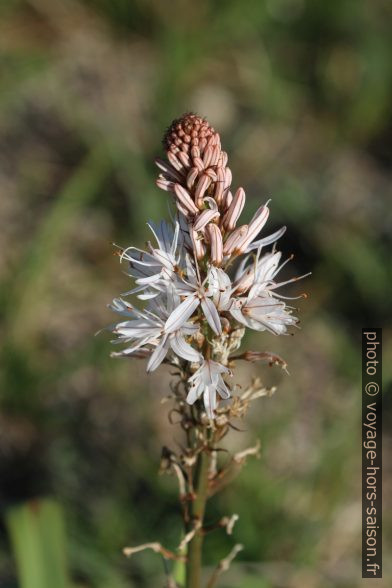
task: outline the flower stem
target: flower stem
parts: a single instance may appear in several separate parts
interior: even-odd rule
[[[207,498],[208,482],[208,476],[210,460],[210,454],[206,451],[202,451],[199,455],[196,468],[195,485],[196,497],[192,504],[191,515],[191,525],[198,521],[203,522]],[[201,588],[202,551],[203,535],[202,527],[200,528],[188,545],[188,551],[186,571],[186,588]]]

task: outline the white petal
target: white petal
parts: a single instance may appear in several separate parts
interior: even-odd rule
[[[153,249],[153,254],[154,256],[159,262],[163,266],[167,269],[173,271],[173,268],[175,264],[175,260],[172,258],[170,254],[158,249]]]
[[[218,362],[210,360],[210,364],[214,365],[213,366],[213,370],[219,374],[225,373],[223,374],[228,374],[231,376],[232,376],[232,372],[229,368]]]
[[[204,367],[204,362],[203,364],[192,376],[188,378],[188,383],[190,383],[192,384],[202,380],[202,375]]]
[[[127,317],[132,317],[135,315],[135,311],[133,307],[131,305],[120,298],[115,298],[112,302],[112,303],[108,305],[108,308],[114,311],[115,312]]]
[[[210,299],[206,297],[202,299],[201,304],[203,311],[207,321],[212,329],[216,334],[220,334],[222,332],[222,328],[218,312],[214,304]]]
[[[140,359],[142,353],[144,357],[148,358],[151,352],[149,349],[143,347],[136,350]],[[118,352],[112,352],[110,353],[110,357],[114,358],[121,357],[129,357],[130,355],[128,352],[127,354],[125,349],[124,351]]]
[[[181,330],[182,334],[189,335],[193,335],[197,333],[199,329],[199,326],[196,324],[190,322],[186,322],[181,328]]]
[[[132,295],[144,290],[147,287],[143,285],[140,286],[138,286],[122,294],[124,296]]]
[[[219,310],[228,310],[231,303],[230,299],[231,291],[231,281],[229,277],[222,269],[212,266],[208,273],[208,288],[207,293],[213,296],[212,297],[215,305]]]
[[[211,386],[206,386],[204,391],[203,398],[204,404],[208,418],[213,419],[214,419],[214,411],[216,407],[216,392],[215,387]]]
[[[247,262],[248,262],[251,257],[250,255],[245,255],[247,256],[244,256],[239,265],[235,273],[234,280],[235,281],[239,280],[247,270],[246,269]]]
[[[238,248],[242,253],[246,251],[249,245],[262,229],[266,223],[269,215],[268,202],[266,205],[262,206],[258,209],[248,225],[248,230],[246,234],[237,245]]]
[[[287,332],[287,328],[286,325],[281,323],[270,320],[271,321],[265,321],[266,327],[267,325],[267,330],[268,330],[274,334],[277,335],[285,334]]]
[[[165,337],[161,342],[156,348],[152,354],[147,365],[147,372],[153,371],[161,364],[167,353],[169,345],[167,340]]]
[[[218,383],[217,387],[217,391],[222,399],[226,399],[230,398],[230,392],[226,385],[224,381],[220,378],[220,380]]]
[[[160,292],[157,290],[154,292],[151,291],[144,294],[138,295],[137,298],[141,300],[148,300],[156,298],[159,294]]]
[[[194,263],[189,255],[187,253],[186,258],[186,262],[187,278],[188,282],[192,284],[197,285],[197,276],[196,272],[194,268]]]
[[[171,314],[167,320],[164,329],[167,334],[171,333],[179,329],[188,319],[193,313],[199,304],[199,299],[195,295],[191,295],[186,298]]]
[[[246,251],[247,253],[251,251],[260,247],[264,247],[273,243],[277,241],[285,232],[287,227],[283,226],[282,228],[272,234],[252,243],[248,246]]]
[[[282,253],[280,252],[265,254],[257,263],[256,273],[257,277],[257,281],[260,282],[271,280],[278,272],[279,265]]]
[[[127,348],[119,352],[122,356],[128,356],[137,351],[141,348],[146,344],[149,343],[149,337],[147,337],[140,341],[132,347]],[[119,343],[123,343],[123,341],[119,340],[121,341],[113,341],[113,343],[117,342]]]
[[[230,310],[230,314],[232,315],[234,319],[243,324],[247,326],[249,326],[249,322],[243,315],[241,309],[237,308],[231,308]]]
[[[173,240],[170,251],[170,253],[173,257],[174,256],[177,248],[179,233],[180,226],[178,222],[176,221],[175,225],[175,229],[174,233]]]
[[[252,318],[256,318],[257,314],[263,315],[280,311],[285,309],[285,303],[271,296],[266,297],[258,297],[254,298],[246,303],[246,307],[247,311]]]
[[[199,383],[195,383],[190,386],[186,400],[188,404],[193,405],[198,398],[199,398],[203,391],[203,386]]]
[[[170,345],[173,351],[180,357],[188,361],[193,362],[201,362],[202,358],[201,354],[189,344],[185,340],[183,336],[182,336],[177,332],[170,337]]]
[[[182,280],[180,283],[180,281],[176,281],[174,285],[175,287],[176,293],[180,296],[189,296],[193,294],[194,294],[195,290],[194,286]]]
[[[137,284],[146,286],[153,283],[158,282],[161,278],[159,271],[158,272],[158,273],[148,276],[149,277],[137,278],[135,281]],[[135,292],[130,292],[133,293]]]
[[[153,233],[159,247],[161,248],[162,246],[161,235],[162,237],[161,232],[162,224],[158,226],[159,225],[155,225],[152,221],[148,221],[150,222],[147,222],[147,225]]]
[[[120,256],[120,260],[127,259],[132,264],[136,264],[147,267],[156,266],[157,264],[152,255],[141,249],[131,246],[124,250]],[[130,250],[135,251],[139,257],[135,257],[126,253]]]

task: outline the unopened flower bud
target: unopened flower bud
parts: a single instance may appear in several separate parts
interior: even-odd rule
[[[233,196],[232,192],[228,189],[225,191],[224,200],[224,209],[226,210],[230,207],[233,200]]]
[[[175,170],[170,164],[163,160],[159,158],[155,158],[155,162],[158,168],[164,172],[165,174],[166,179],[169,179],[177,182],[181,182],[182,181],[182,177],[180,173]]]
[[[243,225],[235,230],[228,238],[224,244],[223,253],[226,257],[227,256],[231,255],[233,251],[237,249],[238,245],[242,240],[247,233],[248,229],[248,225]]]
[[[204,199],[205,193],[211,183],[211,179],[208,175],[204,174],[203,174],[198,181],[196,186],[195,193],[195,200],[196,206],[200,209],[203,207],[204,203]]]
[[[199,215],[193,227],[195,231],[199,231],[206,227],[208,223],[212,222],[214,219],[219,217],[220,215],[217,209],[206,209]]]
[[[199,173],[197,168],[196,167],[192,167],[188,173],[186,181],[188,189],[191,190],[192,190],[193,187],[196,179]]]
[[[230,169],[231,168],[226,167],[225,170],[225,177],[224,188],[226,189],[230,187],[232,180],[232,173]]]
[[[250,243],[251,243],[261,230],[267,221],[269,214],[269,210],[267,204],[259,208],[256,212],[249,224],[248,230],[245,236],[237,246],[238,250],[240,253],[244,252]]]
[[[192,226],[189,226],[189,233],[191,238],[193,249],[195,253],[197,259],[200,260],[205,256],[206,250],[206,249],[201,239],[199,238],[198,233],[194,230]]]
[[[167,155],[170,163],[177,171],[181,171],[183,169],[183,165],[181,163],[177,158],[175,154],[169,151]]]
[[[163,141],[164,146],[167,151],[171,151],[175,153],[180,150],[187,151],[194,146],[198,146],[202,155],[207,142],[210,138],[214,138],[217,134],[205,119],[192,113],[187,113],[174,121],[166,132]]]
[[[221,265],[223,258],[223,244],[221,232],[217,225],[211,223],[207,225],[206,230],[210,243],[211,255],[211,261],[213,265],[217,266]]]
[[[223,167],[218,167],[217,172],[217,178],[215,190],[214,197],[218,205],[219,207],[223,201],[224,189],[225,171]]]
[[[175,196],[182,206],[184,208],[192,215],[196,215],[199,211],[192,199],[189,193],[179,184],[175,184],[174,188]]]
[[[156,186],[165,191],[174,192],[174,189],[175,183],[167,179],[162,175],[160,174],[156,181]]]
[[[236,226],[238,220],[244,207],[246,198],[244,190],[240,187],[236,192],[232,202],[229,207],[223,219],[223,225],[228,231],[232,231]]]

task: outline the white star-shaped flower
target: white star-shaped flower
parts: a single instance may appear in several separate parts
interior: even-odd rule
[[[222,374],[231,375],[231,371],[226,367],[219,363],[209,359],[204,361],[198,370],[189,378],[188,382],[190,385],[188,392],[187,399],[188,404],[194,404],[194,402],[202,396],[204,404],[207,414],[210,419],[214,419],[217,402],[217,393],[223,399],[228,399],[230,396],[230,392],[222,377]]]

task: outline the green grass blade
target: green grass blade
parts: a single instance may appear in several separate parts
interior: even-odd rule
[[[66,545],[63,516],[61,509],[55,501],[48,499],[38,499],[8,509],[6,513],[6,522],[16,562],[20,588],[69,588],[70,584],[68,580],[66,565]]]

